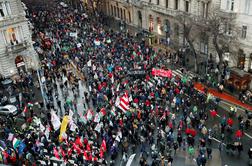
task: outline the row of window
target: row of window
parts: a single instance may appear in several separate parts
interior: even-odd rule
[[[165,7],[167,8],[169,7],[174,9],[175,10],[179,10],[180,8],[179,3],[180,5],[180,0],[165,0]],[[208,14],[209,4],[209,2],[205,2],[201,1],[203,2],[198,2],[201,10],[201,13],[202,17],[206,18]],[[191,6],[191,1],[187,0],[182,1],[184,2],[184,11],[186,12],[190,12],[191,8],[190,10]],[[175,6],[169,6],[169,2],[172,1],[174,1],[173,5]],[[156,4],[159,5],[160,5],[160,1],[158,0],[156,0]],[[152,3],[152,0],[149,0],[150,3]]]
[[[252,0],[236,1],[238,0],[223,0],[221,1],[222,9],[224,10],[231,11],[231,12],[235,11],[235,6],[238,6],[236,7],[240,6],[240,12],[247,14],[252,14],[251,10]]]
[[[2,35],[5,43],[7,45],[16,45],[23,41],[24,38],[22,28],[20,27],[14,27],[16,28],[11,27],[7,29],[0,32],[0,35]]]
[[[171,34],[174,33],[174,37],[177,38],[179,37],[179,25],[176,23],[174,23],[174,27],[175,28],[171,29],[170,21],[168,19],[164,20],[164,22],[162,26],[162,22],[159,16],[158,18],[157,16],[156,21],[156,31],[161,35],[163,30],[164,34],[165,32],[166,37],[170,37]],[[202,34],[200,38],[200,44],[199,42],[200,52],[207,55],[208,53],[208,45],[209,39],[207,35],[206,34]],[[149,30],[151,33],[154,29],[154,22],[155,22],[152,15],[149,15]],[[141,21],[140,18],[139,21]]]
[[[126,12],[126,10],[118,7],[119,6],[115,6],[111,5],[110,8],[111,8],[110,12],[111,10],[111,15],[119,18],[125,21],[127,21]],[[130,24],[131,22],[131,14],[128,10],[128,20]]]
[[[12,14],[10,4],[9,2],[0,2],[0,19],[4,17],[9,16]]]

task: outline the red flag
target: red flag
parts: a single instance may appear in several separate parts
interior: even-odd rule
[[[24,113],[26,113],[28,111],[28,107],[26,106],[25,105],[23,112]]]
[[[58,159],[60,159],[60,157],[57,149],[56,148],[55,146],[53,149],[55,157]]]
[[[77,137],[75,141],[75,143],[77,146],[78,144],[81,149],[83,146],[82,142],[81,141],[80,137]]]
[[[98,160],[99,159],[95,156],[94,156],[92,161],[97,162]]]
[[[100,147],[100,158],[103,158],[104,157],[104,153],[102,147]]]
[[[186,128],[185,132],[186,134],[190,134],[191,133],[191,129],[187,128]]]
[[[65,158],[66,155],[62,147],[60,147],[60,152],[63,158]]]
[[[72,149],[71,148],[67,150],[69,151],[67,152],[68,156],[71,156],[72,154]]]
[[[90,152],[91,151],[90,144],[87,144],[86,150]]]
[[[193,129],[191,129],[191,133],[190,131],[191,136],[195,137],[196,135],[196,131]]]
[[[164,110],[162,117],[159,119],[162,120],[166,118],[166,112]]]
[[[105,108],[101,108],[101,110],[100,111],[103,116],[107,115],[106,114],[106,112]]]
[[[141,113],[142,112],[138,111],[138,115],[137,116],[140,121],[141,118]]]
[[[92,153],[90,153],[88,159],[89,161],[93,161],[92,160],[93,156],[92,158]]]
[[[79,154],[81,153],[81,149],[74,143],[73,142],[73,146],[74,150],[78,153],[76,154]]]
[[[3,151],[2,153],[5,158],[7,159],[9,155],[6,151]]]
[[[123,96],[118,98],[116,102],[116,106],[125,113],[127,112],[128,109],[129,111],[129,106],[130,106],[129,102],[129,98],[127,93],[126,92]]]
[[[106,151],[107,151],[106,145],[106,141],[103,139],[101,146],[105,152]]]
[[[86,151],[84,151],[84,159],[87,160],[88,160],[88,156]]]

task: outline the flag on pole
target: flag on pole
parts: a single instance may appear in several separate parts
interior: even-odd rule
[[[57,149],[56,148],[55,146],[53,149],[53,152],[56,158],[59,159],[60,159],[59,153]]]
[[[101,146],[103,149],[103,151],[107,151],[106,142],[104,138],[101,145]]]
[[[33,104],[30,102],[27,103],[28,107],[33,107]]]
[[[80,137],[77,137],[75,141],[75,144],[82,148],[83,146],[82,142]]]
[[[26,107],[25,105],[23,112],[23,113],[27,113],[28,109],[27,105]]]
[[[93,118],[93,114],[95,113],[91,112],[93,111],[89,109],[87,113],[87,120],[91,120]]]
[[[214,99],[214,97],[211,93],[208,93],[207,96],[207,101],[206,99],[207,104],[210,100]]]
[[[129,98],[127,93],[125,93],[122,97],[118,98],[116,102],[116,106],[120,109],[125,113],[127,112],[128,109],[129,111]]]
[[[101,129],[101,125],[102,124],[98,123],[95,128],[94,130],[100,133]]]
[[[99,154],[100,158],[103,158],[104,156],[104,152],[101,146],[100,149],[100,156]]]
[[[110,113],[114,116],[116,116],[115,108],[116,107],[112,106],[111,111]]]
[[[101,116],[105,116],[106,115],[106,111],[105,108],[101,108],[100,113]]]
[[[51,122],[54,129],[54,130],[58,130],[60,128],[61,124],[59,117],[58,117],[54,111],[51,111]]]
[[[166,113],[165,111],[160,119],[161,120],[166,119]]]
[[[66,131],[67,126],[70,120],[69,116],[64,116],[62,121],[60,130],[59,141],[61,142],[63,140],[62,137],[63,133],[67,132]]]
[[[97,112],[94,118],[94,122],[99,123],[100,121],[100,114],[98,113]]]

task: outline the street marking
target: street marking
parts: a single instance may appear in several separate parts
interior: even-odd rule
[[[248,134],[244,132],[244,136],[245,135],[251,139],[252,139],[252,136],[251,136]]]
[[[219,143],[223,142],[213,137],[210,138]],[[223,143],[224,146],[227,146],[225,145],[227,144]]]

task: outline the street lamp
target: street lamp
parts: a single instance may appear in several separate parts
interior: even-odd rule
[[[166,44],[168,47],[169,43],[169,35],[170,29],[168,23],[166,23],[164,27],[164,30],[166,34]]]

